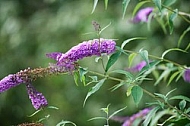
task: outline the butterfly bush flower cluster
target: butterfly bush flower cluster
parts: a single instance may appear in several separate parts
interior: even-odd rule
[[[65,53],[55,52],[47,54],[46,53],[47,57],[51,58],[57,61],[57,66],[60,67],[64,67],[65,69],[66,70],[71,71],[75,69],[75,62],[86,57],[89,57],[94,55],[99,56],[102,54],[108,54],[106,55],[113,53],[115,50],[115,45],[116,45],[115,41],[114,41],[110,39],[106,39],[100,38],[101,39],[97,39],[86,41],[85,41],[71,48],[70,50]]]
[[[112,120],[118,121],[123,123],[122,126],[133,126],[134,121],[137,119],[141,118],[141,120],[144,120],[146,116],[151,110],[151,108],[146,108],[133,115],[128,117],[120,117],[116,116],[112,117]]]
[[[0,81],[0,93],[1,93],[21,84],[25,84],[28,94],[34,108],[37,110],[48,105],[48,103],[46,99],[43,95],[43,94],[39,92],[33,87],[32,82],[41,77],[45,77],[48,75],[56,74],[60,73],[64,73],[72,71],[76,69],[76,64],[75,62],[85,57],[89,57],[94,55],[99,56],[103,55],[101,54],[105,54],[107,55],[113,53],[115,50],[115,45],[116,45],[115,41],[114,41],[110,39],[106,39],[100,38],[101,39],[97,39],[86,41],[85,41],[73,47],[67,52],[63,54],[64,53],[56,52],[47,54],[47,56],[56,60],[58,62],[55,64],[51,64],[46,68],[39,68],[31,69],[29,68],[16,73],[17,74],[11,74],[5,77],[1,80]]]
[[[138,12],[134,18],[132,20],[133,23],[148,22],[148,18],[149,16],[152,12],[154,8],[150,7],[145,7],[147,8],[144,8],[138,11]]]

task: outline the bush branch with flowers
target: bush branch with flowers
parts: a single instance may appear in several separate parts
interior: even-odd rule
[[[67,74],[73,77],[76,84],[82,83],[85,86],[91,86],[83,102],[84,110],[87,102],[96,93],[100,90],[103,85],[108,84],[109,79],[117,83],[113,86],[109,86],[112,92],[120,88],[124,88],[126,92],[126,99],[130,96],[133,98],[134,104],[138,107],[139,103],[143,102],[143,98],[145,94],[153,101],[145,104],[144,102],[144,109],[131,115],[125,116],[118,116],[118,114],[126,110],[128,105],[127,104],[110,114],[111,104],[106,107],[101,109],[107,116],[99,116],[88,119],[91,121],[106,120],[104,126],[111,126],[110,121],[115,121],[124,126],[137,126],[141,125],[145,126],[166,125],[182,125],[186,126],[190,125],[190,109],[189,104],[190,100],[189,96],[185,96],[180,94],[174,95],[172,94],[179,89],[175,88],[164,94],[160,92],[154,92],[150,90],[144,84],[144,82],[149,81],[155,89],[164,79],[167,82],[164,88],[178,82],[181,77],[186,83],[190,83],[190,69],[187,65],[181,64],[175,61],[165,58],[168,55],[173,52],[189,53],[190,43],[186,44],[186,48],[181,48],[182,41],[185,35],[190,31],[190,27],[187,27],[177,42],[176,47],[167,49],[163,52],[161,56],[151,55],[148,50],[142,48],[138,51],[128,50],[127,45],[135,41],[141,41],[149,38],[143,37],[136,37],[127,39],[120,45],[116,44],[121,40],[115,39],[105,39],[101,34],[108,26],[101,28],[100,24],[93,20],[92,24],[97,35],[97,39],[88,40],[84,41],[73,47],[64,53],[60,52],[54,52],[45,54],[47,57],[53,59],[57,63],[50,63],[48,67],[30,68],[20,71],[14,74],[9,74],[0,81],[0,93],[3,93],[11,88],[22,84],[26,86],[26,89],[32,104],[37,111],[31,116],[35,116],[38,112],[42,111],[46,108],[57,108],[52,106],[48,106],[48,99],[45,98],[42,93],[38,92],[32,85],[36,79],[47,77],[51,75]],[[152,20],[157,20],[159,25],[167,35],[167,31],[166,27],[168,27],[171,35],[175,29],[174,24],[176,18],[181,18],[189,24],[190,22],[189,18],[190,14],[177,10],[169,7],[176,2],[167,0],[163,1],[159,0],[146,0],[144,1],[140,1],[136,6],[133,13],[134,17],[129,21],[135,24],[144,23],[150,26]],[[101,63],[102,71],[98,72],[80,64],[80,61],[87,57],[95,58],[96,56],[94,64]],[[124,56],[128,63],[128,67],[122,69],[114,67],[114,65],[119,64],[119,59]],[[131,0],[123,0],[123,16],[125,16],[125,12]],[[44,120],[42,119],[40,123],[27,123],[19,124],[19,126],[31,125],[42,126]],[[62,121],[56,126],[67,125],[65,124],[77,125],[72,121]],[[135,57],[142,59],[140,63],[133,65]],[[94,5],[92,13],[95,11],[98,4],[98,0],[94,0]],[[148,3],[152,4],[152,7],[140,8]],[[108,0],[105,0],[105,7],[108,8]],[[178,106],[172,102],[174,101],[178,101]]]

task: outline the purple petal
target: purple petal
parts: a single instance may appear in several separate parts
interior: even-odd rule
[[[148,17],[152,12],[154,8],[150,7],[149,7],[139,10],[135,17],[133,18],[133,22],[136,23],[143,22],[147,22],[148,21]]]
[[[190,69],[186,69],[184,73],[183,77],[186,82],[190,83]]]

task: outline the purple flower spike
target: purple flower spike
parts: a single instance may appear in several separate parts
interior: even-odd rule
[[[3,91],[9,90],[9,89],[18,85],[22,83],[25,83],[25,81],[21,79],[21,77],[16,74],[11,74],[7,76],[1,80],[0,81],[0,93],[5,92]]]
[[[36,110],[41,109],[39,108],[44,107],[48,105],[48,103],[46,99],[42,94],[43,93],[40,93],[33,87],[31,83],[27,83],[26,85],[29,97],[30,101],[31,99],[32,104]]]
[[[148,17],[152,12],[154,8],[150,7],[149,7],[139,10],[135,17],[134,17],[132,21],[135,23],[144,22],[148,22]]]
[[[190,83],[190,69],[186,69],[184,73],[183,77],[186,82]]]
[[[132,72],[138,72],[142,70],[142,68],[146,66],[148,64],[144,61],[141,62],[135,66],[133,67],[125,69],[128,70]]]
[[[102,54],[108,54],[106,55],[113,53],[115,50],[116,42],[110,39],[106,39],[100,38],[101,39],[97,39],[86,41],[85,41],[71,48],[70,50],[63,54],[64,53],[55,52],[47,54],[46,53],[47,57],[55,59],[57,61],[57,65],[63,67],[65,67],[65,70],[71,71],[74,70],[74,66],[75,62],[86,57],[89,57],[94,55],[99,56]]]

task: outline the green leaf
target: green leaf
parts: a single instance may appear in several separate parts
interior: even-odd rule
[[[168,6],[170,6],[176,2],[176,0],[164,0],[163,3],[163,5]]]
[[[72,124],[74,126],[78,126],[76,124],[70,121],[63,121],[63,120],[56,125],[57,126],[65,126],[67,124]]]
[[[108,5],[108,1],[110,0],[106,0],[104,1],[105,3],[105,9],[107,9]]]
[[[86,68],[79,67],[79,70],[80,80],[84,85],[85,87],[86,83],[85,81],[86,79],[85,75],[88,71],[87,72],[87,68]]]
[[[78,82],[79,78],[78,72],[74,72],[74,80],[76,85],[78,86]]]
[[[149,64],[148,51],[146,50],[140,50],[139,52],[141,56],[145,61],[148,65]]]
[[[124,74],[124,75],[132,80],[134,77],[131,73],[125,70],[116,70],[109,72],[111,73],[115,73]]]
[[[116,111],[109,116],[108,119],[112,118],[113,116],[127,108],[127,106],[124,107]]]
[[[125,84],[127,83],[124,81],[122,81],[118,84],[117,84],[110,88],[112,92],[113,91],[114,91],[119,88]]]
[[[159,78],[157,80],[154,85],[156,86],[162,79],[170,74],[171,70],[170,69],[166,69],[168,70],[163,71]]]
[[[153,119],[156,113],[160,108],[158,105],[157,107],[153,108],[148,114],[145,119],[143,123],[143,126],[148,126],[149,122],[150,124],[151,119]]]
[[[134,17],[136,13],[142,5],[143,5],[148,2],[151,2],[149,1],[142,1],[138,3],[135,7],[132,14],[132,17]]]
[[[105,77],[104,79],[100,80],[96,85],[89,89],[89,90],[86,97],[85,98],[83,105],[84,106],[88,98],[93,94],[98,91],[103,84],[106,79]]]
[[[155,18],[157,22],[158,22],[162,29],[165,34],[167,34],[166,25],[162,18]]]
[[[100,119],[105,120],[108,118],[104,117],[95,117],[88,120],[89,121]]]
[[[93,10],[92,10],[91,14],[94,13],[96,7],[98,2],[98,0],[94,0]]]
[[[139,37],[134,37],[136,38],[131,38],[124,41],[121,45],[121,49],[123,49],[125,45],[133,40],[140,39],[145,39],[147,38]]]
[[[179,106],[180,110],[184,110],[186,106],[186,102],[187,101],[184,100],[180,101]]]
[[[123,0],[122,4],[123,12],[123,20],[124,18],[128,4],[129,4],[130,0]]]
[[[127,89],[126,95],[129,96],[131,95],[131,91],[133,87],[134,86],[129,86]]]
[[[174,96],[169,99],[170,100],[185,100],[189,102],[190,102],[190,98],[187,97],[182,95],[176,95],[178,96]]]
[[[163,52],[162,57],[161,55],[161,59],[164,59],[164,56],[168,53],[172,51],[176,51],[187,52],[183,50],[178,48],[172,48],[170,49],[169,49]]]
[[[180,74],[180,71],[176,71],[178,72],[173,73],[170,78],[167,84],[167,86],[169,86],[173,79],[179,74]]]
[[[112,54],[109,59],[107,64],[106,67],[105,71],[107,72],[112,65],[116,62],[121,54],[121,52],[117,52],[113,54]]]
[[[187,33],[190,31],[190,25],[182,34],[179,39],[178,42],[178,48],[180,45],[182,40],[186,34]]]
[[[154,0],[152,1],[156,4],[155,5],[160,11],[160,13],[162,8],[161,4],[161,0]]]
[[[131,91],[133,99],[136,105],[138,105],[143,95],[143,91],[141,87],[139,86],[133,86],[132,90]]]
[[[55,109],[58,110],[60,108],[53,106],[48,106],[47,108],[51,109]]]
[[[129,66],[130,67],[131,67],[133,60],[136,56],[138,54],[134,53],[132,53],[128,56]]]
[[[102,28],[100,32],[98,33],[100,34],[107,28],[111,25],[111,21],[109,24]]]
[[[172,34],[173,30],[173,26],[174,28],[173,24],[174,20],[178,15],[178,10],[177,9],[175,10],[174,11],[169,17],[169,22],[170,34]]]
[[[172,115],[172,113],[167,109],[164,110],[159,112],[158,112],[152,120],[150,124],[150,126],[156,126],[158,123],[159,119],[163,118],[162,117],[162,116],[167,115]]]

